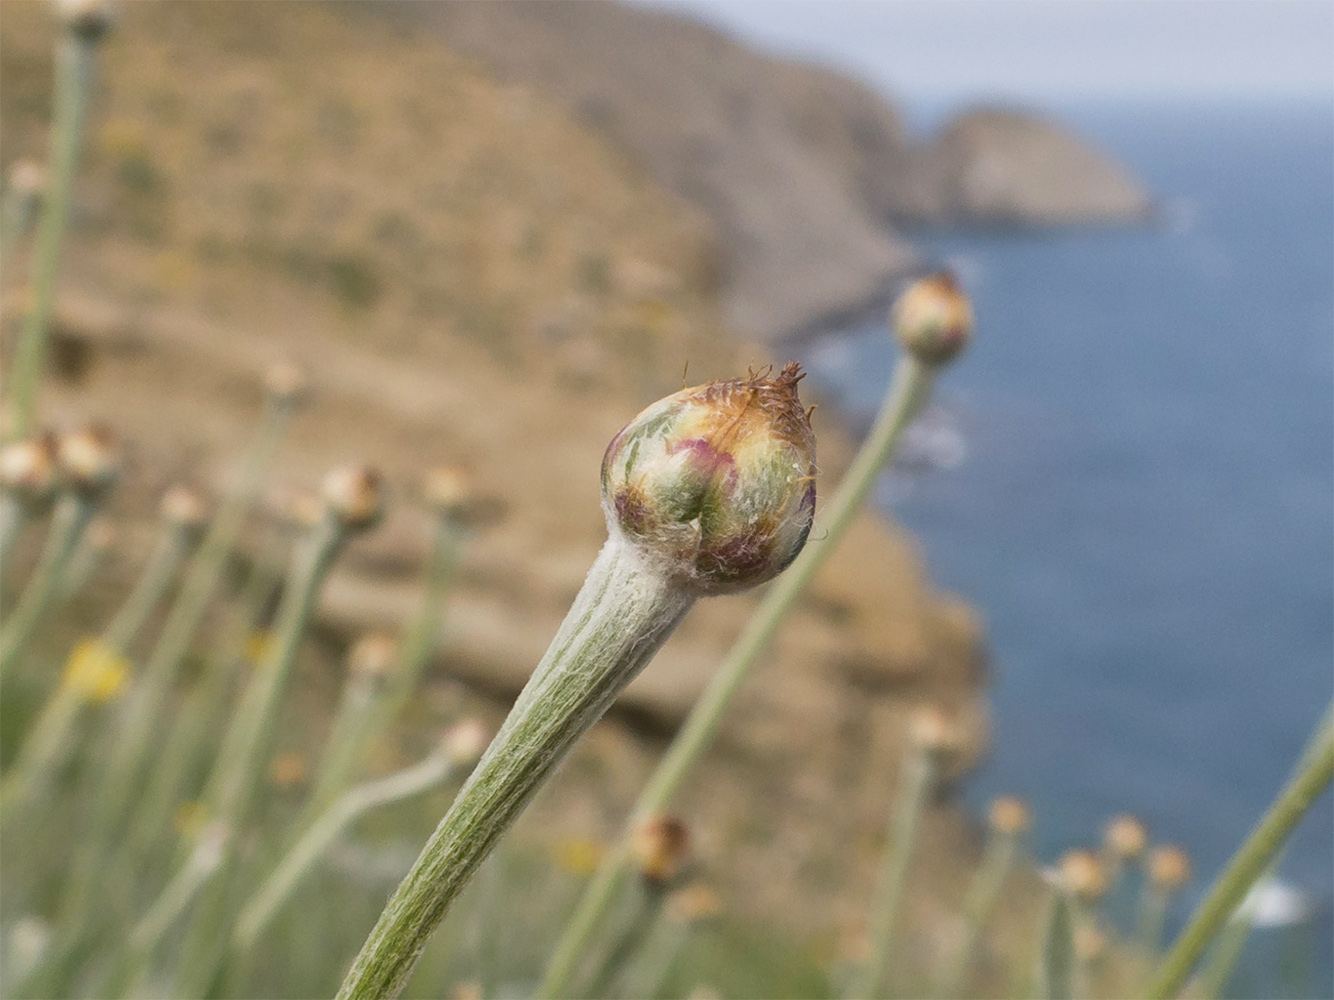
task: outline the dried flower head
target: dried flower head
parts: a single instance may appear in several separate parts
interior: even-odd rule
[[[386,679],[394,673],[397,664],[398,644],[393,637],[379,633],[371,633],[360,638],[353,644],[348,653],[348,668],[355,675],[377,680]]]
[[[110,4],[105,0],[57,0],[57,10],[63,24],[72,34],[89,41],[98,41],[109,29],[113,20]]]
[[[46,173],[43,167],[33,160],[24,159],[14,162],[8,173],[8,185],[11,190],[26,197],[34,197],[41,194],[46,184]]]
[[[57,473],[58,443],[55,434],[45,432],[28,440],[13,443],[0,450],[0,491],[13,496],[27,507],[40,507],[48,503],[54,494]]]
[[[383,515],[384,503],[384,487],[383,478],[377,470],[364,466],[347,466],[335,469],[326,475],[322,485],[322,495],[327,508],[348,528],[354,530],[365,530],[374,526]]]
[[[458,467],[445,466],[435,468],[427,474],[424,485],[424,495],[427,502],[438,514],[448,516],[457,516],[472,496],[470,478],[465,471]]]
[[[1135,816],[1128,814],[1115,816],[1107,825],[1104,832],[1104,843],[1109,853],[1114,857],[1123,861],[1138,857],[1146,848],[1148,841],[1148,831],[1142,822]]]
[[[973,310],[969,299],[950,272],[941,272],[915,281],[903,291],[893,305],[890,316],[890,324],[903,347],[923,364],[934,367],[948,363],[964,349],[971,338],[974,322]]]
[[[57,444],[58,465],[62,480],[73,491],[87,498],[97,498],[114,484],[120,472],[120,458],[117,438],[105,425],[91,424],[76,431],[60,435]]]
[[[170,525],[192,532],[201,530],[208,519],[208,507],[203,497],[196,491],[186,486],[178,484],[173,486],[164,494],[160,504],[160,516]]]
[[[701,596],[744,590],[772,578],[796,558],[809,534],[815,508],[815,440],[807,414],[798,400],[797,385],[804,373],[791,362],[773,380],[763,375],[687,388],[650,406],[613,438],[603,459],[601,497],[610,532],[629,541],[647,559],[659,564],[666,574]]]
[[[1147,867],[1150,880],[1155,884],[1169,891],[1177,891],[1183,887],[1191,880],[1192,868],[1189,856],[1183,848],[1173,845],[1157,846],[1148,854]]]
[[[309,380],[304,370],[295,364],[287,362],[280,362],[271,366],[265,374],[264,380],[265,390],[274,403],[281,406],[294,407],[303,401],[308,390]]]
[[[475,763],[482,755],[491,739],[491,730],[479,719],[467,719],[450,727],[444,734],[443,743],[446,755],[455,764],[465,766]]]
[[[648,819],[635,828],[632,839],[632,845],[639,872],[644,881],[653,887],[663,887],[680,873],[686,862],[689,840],[687,828],[679,819],[666,816],[656,816]]]
[[[1026,832],[1031,823],[1031,813],[1025,802],[1017,797],[1009,796],[999,796],[993,800],[989,808],[988,816],[989,824],[998,833],[1010,836],[1016,836]]]
[[[1094,852],[1082,849],[1076,849],[1066,853],[1059,862],[1059,868],[1062,880],[1066,888],[1081,900],[1090,902],[1101,898],[1109,888],[1108,874],[1105,866]]]

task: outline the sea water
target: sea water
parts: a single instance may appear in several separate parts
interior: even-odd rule
[[[1064,109],[1064,119],[1139,173],[1161,203],[1155,227],[1039,234],[914,234],[927,256],[954,267],[973,297],[979,322],[975,345],[944,377],[911,461],[881,482],[880,500],[918,539],[935,582],[969,600],[986,618],[995,750],[965,792],[977,807],[998,792],[1023,794],[1037,811],[1036,851],[1049,860],[1071,846],[1097,843],[1104,820],[1124,810],[1143,816],[1156,840],[1184,844],[1197,862],[1197,876],[1175,916],[1182,919],[1278,790],[1334,690],[1334,113],[1327,101],[1317,104],[1085,106]],[[815,344],[807,359],[816,380],[865,417],[878,405],[895,353],[878,319]],[[1329,946],[1334,823],[1328,794],[1292,840],[1281,874],[1315,913],[1315,995],[1334,995]],[[1252,978],[1246,988],[1267,994],[1281,987]]]

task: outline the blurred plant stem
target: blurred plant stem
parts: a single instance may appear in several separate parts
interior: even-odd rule
[[[889,818],[881,874],[871,910],[868,930],[870,950],[867,960],[853,977],[849,997],[867,1000],[881,996],[886,990],[890,967],[895,958],[895,933],[905,891],[920,820],[934,785],[938,768],[938,758],[928,750],[910,753],[905,762],[900,789]]]
[[[240,866],[236,839],[246,830],[254,815],[279,726],[279,712],[296,663],[298,650],[325,579],[348,535],[344,521],[329,508],[297,549],[277,618],[274,643],[253,672],[222,743],[204,800],[210,816],[231,834],[224,845],[216,877],[195,914],[177,978],[179,996],[203,995],[213,982],[224,953]]]
[[[424,945],[463,886],[574,742],[600,718],[623,687],[653,656],[693,604],[696,597],[652,567],[617,533],[612,534],[599,554],[560,629],[486,753],[389,902],[337,993],[340,1000],[394,998],[402,990]]]
[[[98,684],[98,678],[79,677],[79,670],[128,671],[125,651],[171,583],[189,546],[189,527],[168,525],[159,539],[134,588],[100,639],[79,646],[71,656],[64,678],[35,721],[22,746],[12,770],[0,788],[0,823],[41,788],[74,748],[74,730],[82,709],[98,696],[88,686]],[[124,681],[108,676],[101,683],[117,686]],[[82,664],[79,656],[99,662]]]
[[[1046,1000],[1072,1000],[1076,996],[1077,960],[1075,937],[1076,925],[1076,907],[1070,892],[1060,887],[1054,889],[1043,927],[1039,962],[1038,995]]]
[[[65,30],[56,44],[55,94],[48,184],[36,234],[33,259],[32,300],[18,338],[9,378],[10,420],[5,434],[15,441],[27,437],[33,429],[38,385],[44,367],[49,327],[53,311],[57,267],[69,214],[70,198],[76,172],[89,91],[95,67],[96,34]]]
[[[606,910],[624,878],[630,859],[630,834],[642,818],[665,812],[687,775],[700,761],[715,735],[723,713],[750,670],[786,618],[787,612],[840,542],[866,500],[881,470],[892,458],[904,431],[927,401],[934,379],[934,369],[907,354],[897,363],[886,398],[870,432],[812,534],[812,539],[790,567],[770,585],[763,599],[669,747],[640,796],[618,840],[609,849],[569,921],[546,970],[537,994],[550,1000],[563,995]]]
[[[940,980],[934,993],[937,998],[959,997],[988,920],[1000,899],[1001,891],[1017,857],[1022,837],[1017,833],[993,830],[989,837],[983,858],[968,890],[963,906],[965,926],[957,954]]]
[[[1205,948],[1221,931],[1253,886],[1268,868],[1297,824],[1334,779],[1334,724],[1327,713],[1320,725],[1304,764],[1285,787],[1209,891],[1154,974],[1146,995],[1151,1000],[1165,1000],[1178,994]]]
[[[622,926],[590,979],[587,994],[592,997],[625,995],[611,991],[616,979],[649,935],[660,915],[666,894],[664,886],[648,884],[641,879],[635,890],[633,904],[633,912]]]
[[[67,493],[58,500],[39,561],[12,614],[7,617],[0,635],[0,683],[9,676],[11,670],[21,657],[56,592],[66,566],[96,508],[94,501],[78,493]]]

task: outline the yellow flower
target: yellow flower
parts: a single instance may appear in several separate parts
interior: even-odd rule
[[[117,697],[124,689],[128,682],[130,667],[128,659],[113,652],[98,639],[93,638],[81,641],[74,648],[66,664],[61,682],[62,686],[91,701],[101,703]]]
[[[576,838],[566,838],[553,848],[554,859],[557,865],[564,870],[577,874],[590,874],[598,868],[605,853],[605,847],[596,841]]]

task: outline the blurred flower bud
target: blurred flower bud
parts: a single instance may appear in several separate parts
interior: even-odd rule
[[[689,838],[685,825],[675,817],[655,816],[637,826],[632,837],[632,847],[641,878],[652,887],[660,888],[676,878],[686,863]]]
[[[377,470],[364,466],[345,466],[333,470],[325,476],[322,486],[322,494],[328,509],[349,529],[358,531],[372,528],[382,518],[385,500],[383,478]]]
[[[1068,851],[1058,863],[1063,885],[1080,900],[1087,902],[1097,901],[1108,890],[1108,876],[1105,866],[1094,853],[1081,849]]]
[[[1080,921],[1075,927],[1075,933],[1074,940],[1076,953],[1083,962],[1095,962],[1106,953],[1108,942],[1106,934],[1092,921]]]
[[[196,491],[186,486],[177,484],[173,486],[164,494],[160,504],[160,515],[166,523],[190,533],[201,531],[208,519],[208,508],[202,496]]]
[[[434,468],[427,475],[424,486],[425,499],[437,513],[443,516],[457,516],[471,496],[471,486],[468,474],[460,468],[447,466]]]
[[[890,323],[901,345],[920,362],[931,367],[947,364],[967,346],[972,334],[974,319],[970,301],[949,272],[941,272],[915,281],[899,295],[891,310]]]
[[[774,380],[764,377],[715,382],[677,392],[646,409],[610,441],[602,466],[602,498],[609,531],[629,541],[647,559],[659,565],[665,573],[702,595],[740,591],[768,580],[788,566],[806,543],[815,510],[815,438],[797,395],[800,367],[790,362]]]
[[[927,754],[943,755],[957,750],[960,745],[960,735],[956,723],[940,707],[933,705],[925,705],[915,710],[910,722],[910,737],[915,746]]]
[[[63,24],[72,34],[89,41],[98,41],[109,29],[113,20],[110,5],[106,0],[57,0],[57,10]]]
[[[989,825],[998,833],[1009,836],[1017,836],[1027,831],[1031,822],[1030,808],[1020,799],[1012,796],[1000,796],[992,800],[988,814]]]
[[[13,496],[27,508],[41,508],[53,498],[56,484],[58,453],[57,437],[48,431],[28,440],[13,443],[0,450],[0,491]]]
[[[120,456],[115,435],[103,425],[91,424],[79,430],[60,435],[57,442],[58,464],[62,479],[70,489],[88,499],[97,499],[115,483],[120,471]]]
[[[1148,841],[1148,833],[1143,823],[1133,815],[1123,814],[1115,817],[1107,824],[1104,833],[1104,843],[1109,853],[1114,857],[1123,861],[1138,857],[1146,848]]]
[[[397,665],[398,645],[394,638],[384,634],[374,633],[361,637],[350,649],[348,655],[348,668],[354,675],[378,681],[385,680],[393,674]]]
[[[271,400],[277,405],[287,407],[295,407],[303,401],[308,388],[309,382],[305,371],[297,365],[283,361],[270,367],[264,377],[265,389]]]
[[[669,916],[681,923],[693,923],[714,918],[722,912],[722,900],[714,889],[702,883],[695,882],[673,892],[668,901]]]
[[[443,743],[446,755],[450,761],[459,766],[468,766],[474,764],[482,755],[491,740],[491,734],[487,726],[479,719],[467,719],[452,726],[445,732]]]
[[[308,774],[308,761],[304,754],[297,751],[287,751],[274,756],[270,762],[270,777],[273,784],[281,789],[306,782]]]
[[[1178,846],[1168,845],[1156,847],[1149,853],[1147,867],[1150,880],[1155,884],[1169,891],[1177,891],[1186,885],[1191,879],[1192,869],[1190,858],[1186,851]]]
[[[11,167],[8,174],[8,186],[10,190],[23,197],[34,198],[42,193],[46,184],[46,173],[43,167],[35,161],[24,159],[15,162]]]

